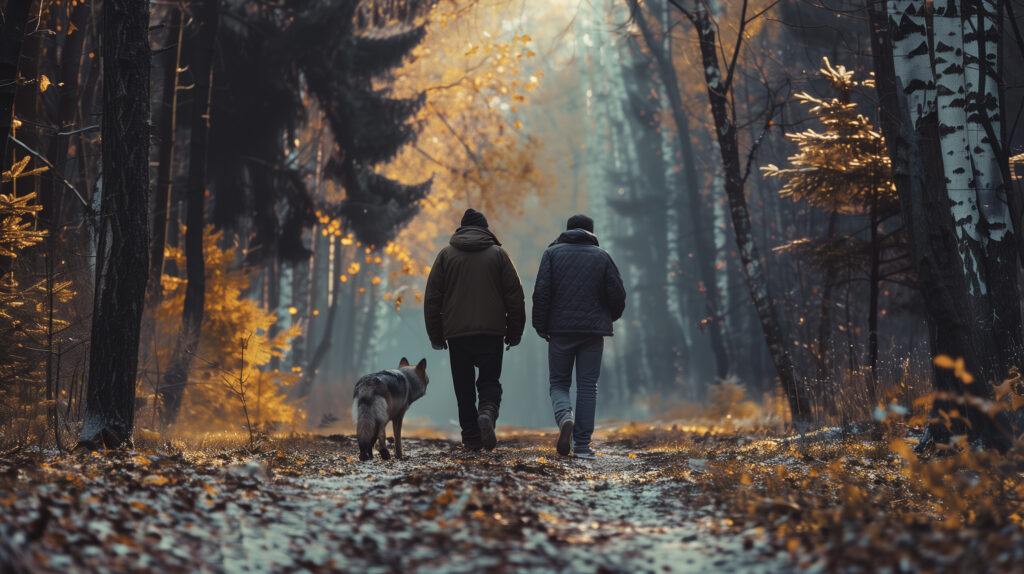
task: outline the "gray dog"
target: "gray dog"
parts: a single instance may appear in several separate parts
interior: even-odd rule
[[[364,376],[355,384],[353,409],[356,422],[356,432],[361,461],[373,459],[372,449],[374,441],[378,440],[378,447],[381,458],[385,460],[390,459],[390,454],[386,446],[385,428],[389,420],[392,424],[397,458],[403,459],[401,432],[404,415],[413,402],[425,395],[429,380],[426,374],[426,358],[422,359],[415,367],[411,367],[407,359],[403,356],[397,369],[382,371]]]

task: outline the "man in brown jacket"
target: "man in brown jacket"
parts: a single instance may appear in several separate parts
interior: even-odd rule
[[[427,332],[434,350],[449,349],[452,374],[464,447],[475,450],[481,448],[493,449],[496,443],[494,427],[498,414],[502,393],[500,381],[504,342],[506,350],[520,343],[525,325],[524,292],[515,267],[494,234],[489,229],[484,214],[468,208],[461,221],[461,226],[450,239],[450,245],[440,251],[430,271],[425,292],[424,309]],[[476,404],[479,392],[479,410]]]

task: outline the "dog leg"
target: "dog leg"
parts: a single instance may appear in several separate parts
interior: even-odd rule
[[[390,460],[390,453],[387,448],[386,443],[386,422],[381,427],[379,434],[379,444],[378,442],[379,452],[382,460]]]
[[[400,460],[404,458],[404,454],[402,445],[401,432],[404,415],[406,413],[402,412],[392,421],[396,456]]]

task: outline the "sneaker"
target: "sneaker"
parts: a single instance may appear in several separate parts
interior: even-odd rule
[[[573,453],[573,457],[581,459],[590,460],[596,460],[596,453],[592,450],[588,448],[584,449],[574,449]]]
[[[494,449],[496,445],[496,438],[493,420],[490,415],[485,413],[478,416],[478,424],[481,434],[481,441],[484,448],[489,451]]]
[[[483,447],[482,443],[478,440],[476,441],[471,441],[462,443],[463,448],[468,451],[480,451]]]
[[[560,426],[558,440],[557,438],[556,449],[559,455],[564,456],[569,456],[571,449],[571,442],[574,425],[574,420],[571,418],[567,418]]]

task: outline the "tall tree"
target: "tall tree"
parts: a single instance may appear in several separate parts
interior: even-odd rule
[[[103,114],[102,125],[103,175],[96,264],[96,281],[85,417],[78,445],[85,448],[118,448],[131,441],[134,424],[136,378],[140,328],[148,276],[149,135],[150,91],[149,2],[134,0],[105,0],[102,7],[103,31]]]
[[[203,0],[195,16],[199,27],[197,41],[193,43],[194,50],[191,66],[194,76],[194,94],[190,119],[191,129],[188,176],[185,195],[186,209],[185,251],[187,287],[183,306],[181,330],[161,388],[163,407],[163,421],[165,425],[172,424],[177,418],[195,351],[200,340],[205,304],[205,264],[203,252],[204,214],[207,174],[207,153],[213,73],[212,64],[219,18],[218,11],[218,0]]]
[[[173,42],[173,49],[164,54],[161,105],[162,109],[159,117],[158,156],[157,192],[154,199],[151,251],[150,283],[149,287],[151,306],[158,304],[162,294],[161,278],[164,266],[164,256],[167,240],[168,219],[171,212],[173,183],[175,167],[175,149],[179,87],[178,82],[184,35],[184,12],[179,6],[173,6],[168,9],[167,18],[170,23],[168,27],[167,40]],[[170,223],[176,226],[178,222],[174,221]]]

